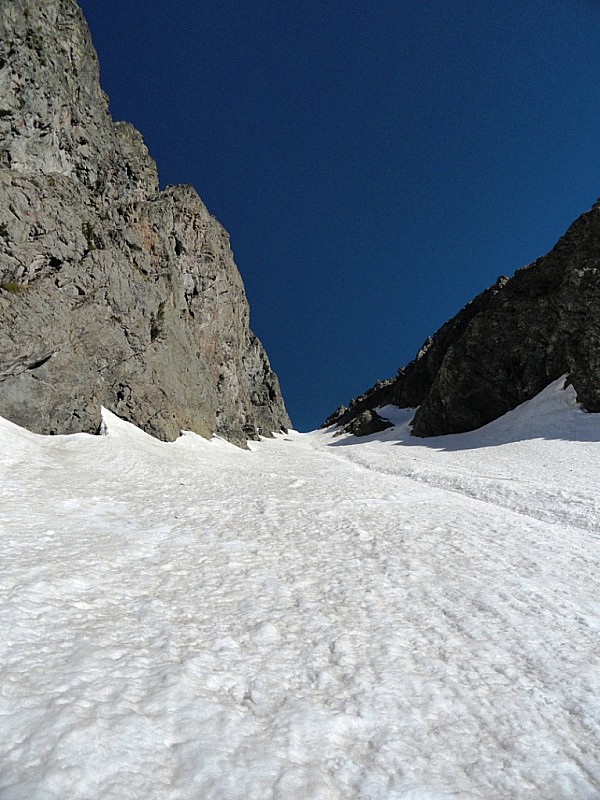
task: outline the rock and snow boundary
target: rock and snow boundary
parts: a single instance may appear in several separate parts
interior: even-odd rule
[[[409,438],[407,414],[396,417],[396,427],[364,439],[334,437],[332,431],[284,435],[252,445],[250,453],[188,433],[172,444],[161,443],[106,412],[107,436],[40,437],[0,420],[0,799],[5,800],[166,800],[278,800],[505,799],[600,798],[600,415],[584,414],[561,380],[533,400],[477,432],[425,440]]]

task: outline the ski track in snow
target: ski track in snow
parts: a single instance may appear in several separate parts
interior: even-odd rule
[[[362,440],[320,432],[282,436],[253,445],[250,453],[187,433],[174,444],[162,444],[107,413],[109,436],[38,437],[0,420],[0,626],[0,800],[230,800],[320,800],[600,799],[600,572],[599,541],[600,415],[585,415],[557,384],[528,404],[478,432],[423,441],[406,438],[406,413],[393,430]]]

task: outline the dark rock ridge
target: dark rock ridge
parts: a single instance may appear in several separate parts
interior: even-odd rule
[[[100,88],[98,63],[85,20],[75,0],[0,0],[0,415],[39,433],[95,432],[99,429],[101,404],[161,439],[175,439],[183,428],[208,436],[215,432],[236,443],[289,426],[277,379],[259,342],[249,328],[245,292],[230,249],[228,236],[189,185],[159,190],[156,168],[139,134],[131,125],[111,120],[107,97]]]
[[[381,381],[351,403],[348,409],[341,407],[328,418],[325,425],[337,424],[350,431],[351,422],[367,410],[390,404],[400,407],[419,407],[413,420],[413,435],[424,437],[463,432],[475,429],[497,418],[537,394],[551,382],[566,374],[584,408],[591,412],[600,412],[600,205],[598,201],[590,211],[578,218],[550,252],[530,265],[517,271],[511,279],[503,277],[475,298],[425,343],[413,361],[392,379]]]

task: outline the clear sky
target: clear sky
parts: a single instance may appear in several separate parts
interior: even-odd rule
[[[600,194],[600,0],[173,0],[81,0],[100,57],[102,86],[110,96],[112,116],[132,122],[140,131],[158,165],[161,184],[192,183],[212,213],[226,226],[250,302],[251,325],[264,344],[279,379],[292,421],[300,431],[317,427],[332,410],[409,361],[425,339],[483,288],[548,251],[574,218],[588,209]]]

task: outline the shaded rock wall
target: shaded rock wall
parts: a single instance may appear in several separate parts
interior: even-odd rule
[[[225,232],[190,186],[169,187],[160,193],[156,169],[138,132],[128,123],[113,123],[98,78],[98,63],[82,13],[74,0],[0,0],[0,414],[34,431],[44,433],[94,432],[99,428],[101,404],[161,439],[174,439],[183,428],[209,436],[213,431],[236,443],[289,425],[277,381],[261,345],[249,328],[246,296]]]
[[[366,410],[391,403],[401,407],[419,407],[413,422],[413,433],[418,436],[432,436],[466,431],[480,427],[534,396],[563,374],[567,374],[583,407],[592,412],[600,412],[600,206],[598,202],[590,211],[576,220],[552,250],[532,264],[517,271],[512,279],[500,277],[496,284],[480,294],[427,341],[415,359],[394,378],[377,384],[350,404],[349,408],[339,408],[325,423],[344,425]]]

